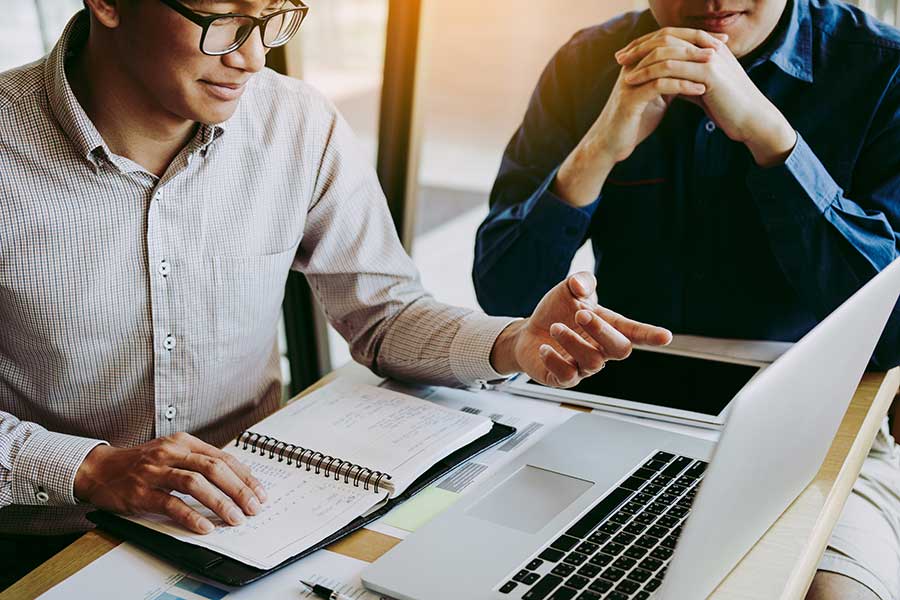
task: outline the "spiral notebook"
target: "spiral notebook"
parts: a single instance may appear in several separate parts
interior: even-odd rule
[[[239,576],[210,577],[238,585],[299,557],[333,539],[336,533],[347,533],[390,508],[460,462],[513,433],[514,429],[495,423],[484,417],[450,409],[399,392],[339,380],[314,392],[265,419],[230,443],[225,450],[248,465],[267,490],[268,498],[260,514],[247,518],[245,525],[228,526],[212,512],[188,496],[180,496],[217,526],[209,535],[192,534],[164,516],[117,517],[93,512],[89,519],[140,544],[146,536],[134,534],[145,528],[253,567]],[[151,549],[166,555],[167,548],[157,536],[151,536]],[[125,519],[141,528],[124,526]]]

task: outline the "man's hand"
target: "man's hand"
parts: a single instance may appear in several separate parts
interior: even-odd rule
[[[571,276],[548,292],[538,305],[530,318],[512,323],[498,338],[491,355],[491,362],[499,373],[524,372],[539,382],[557,387],[572,387],[582,379],[600,371],[607,360],[619,360],[629,357],[633,344],[654,345],[667,345],[673,337],[668,330],[630,320],[598,305],[592,299],[596,284],[594,276],[586,271]]]
[[[126,449],[98,445],[86,457],[76,475],[74,489],[76,498],[112,512],[127,514],[153,513],[166,515],[193,532],[206,534],[215,528],[210,521],[170,492],[175,491],[190,495],[231,525],[238,525],[244,521],[244,516],[257,514],[266,498],[262,485],[253,477],[249,468],[229,454],[185,433],[179,433]]]
[[[588,132],[560,167],[554,187],[555,194],[575,207],[587,206],[597,198],[608,175],[615,164],[624,160],[657,128],[674,97],[698,97],[707,92],[705,84],[678,77],[658,77],[641,84],[633,84],[627,80],[633,68],[625,67],[621,71],[612,91],[600,115]],[[710,60],[717,48],[727,36],[695,31],[689,40],[673,37],[665,37],[670,46],[656,55],[670,59],[703,64]]]
[[[698,30],[678,28],[665,28],[636,39],[616,54],[616,59],[627,72],[623,82],[640,88],[656,81],[685,81],[704,86],[705,92],[701,95],[691,94],[689,99],[703,107],[709,117],[733,140],[746,144],[760,166],[771,166],[784,161],[796,143],[796,132],[784,116],[753,83],[738,60],[725,44],[717,40],[712,47],[698,42]],[[685,52],[685,44],[694,45],[695,51],[712,50],[708,60],[698,61],[682,56]]]

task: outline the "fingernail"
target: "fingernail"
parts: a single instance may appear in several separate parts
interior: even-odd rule
[[[554,323],[550,328],[550,336],[557,337],[563,333],[563,326],[558,323]]]
[[[204,518],[201,518],[198,525],[202,533],[205,534],[211,532],[214,528],[213,524],[208,520]]]
[[[550,347],[546,345],[543,345],[539,347],[539,353],[540,355],[545,357],[546,356],[550,353]]]
[[[234,524],[242,524],[244,521],[244,517],[240,510],[235,507],[231,507],[226,511],[227,515],[228,521]]]
[[[581,310],[576,313],[575,318],[576,322],[581,325],[587,325],[592,319],[592,314],[585,310]]]
[[[267,494],[262,486],[257,486],[254,488],[254,492],[261,502],[266,502],[268,498]]]
[[[261,510],[261,506],[256,498],[250,498],[248,503],[250,512],[255,515]]]

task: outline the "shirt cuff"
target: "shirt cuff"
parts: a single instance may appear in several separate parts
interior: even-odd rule
[[[562,241],[568,241],[575,245],[580,245],[583,240],[599,202],[599,198],[589,205],[582,207],[576,207],[567,203],[550,189],[556,177],[558,168],[547,177],[538,189],[526,202],[524,207],[525,217],[523,224],[535,237],[558,243]]]
[[[23,505],[74,505],[78,503],[74,495],[74,484],[75,476],[84,459],[93,448],[106,443],[105,441],[52,432],[42,429],[31,434],[23,446],[17,453],[13,461],[11,472],[13,503]]]
[[[764,223],[775,226],[806,221],[820,217],[844,194],[842,190],[801,135],[797,132],[797,143],[783,164],[766,168],[755,166],[748,175],[747,182],[753,196],[762,213]]]
[[[506,379],[508,377],[497,372],[493,367],[490,361],[491,352],[499,335],[509,324],[519,319],[504,317],[492,317],[476,312],[468,315],[462,321],[450,347],[450,368],[456,378],[466,385],[483,385],[488,382]]]

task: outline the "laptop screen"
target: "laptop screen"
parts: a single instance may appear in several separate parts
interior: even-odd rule
[[[755,375],[759,367],[639,350],[635,349],[629,358],[623,361],[609,361],[601,372],[580,382],[572,390],[582,393],[610,397],[675,409],[697,412],[713,416],[719,415],[742,387]],[[533,379],[531,383],[539,385]]]

